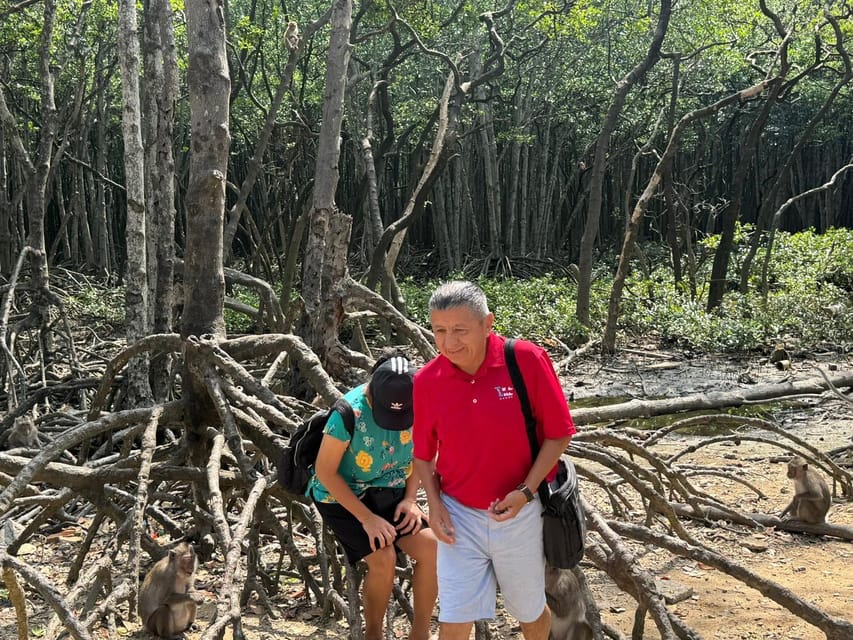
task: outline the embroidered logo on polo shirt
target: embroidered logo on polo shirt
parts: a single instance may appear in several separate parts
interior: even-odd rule
[[[514,386],[496,386],[495,389],[497,393],[499,400],[503,400],[512,399],[514,396]]]

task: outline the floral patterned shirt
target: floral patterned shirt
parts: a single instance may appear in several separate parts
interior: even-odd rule
[[[407,478],[412,474],[413,446],[411,429],[400,431],[383,430],[374,420],[372,411],[365,394],[366,384],[352,389],[344,396],[353,408],[355,416],[355,429],[351,439],[340,415],[335,411],[325,425],[324,433],[343,441],[350,443],[342,458],[338,472],[357,496],[361,496],[368,487],[396,488],[404,488]],[[305,494],[318,502],[332,503],[336,502],[319,480],[315,473],[310,480]]]

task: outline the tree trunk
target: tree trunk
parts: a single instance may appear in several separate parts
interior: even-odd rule
[[[14,228],[14,220],[12,204],[8,196],[9,189],[8,170],[8,165],[6,153],[7,146],[3,127],[0,123],[0,273],[7,274],[11,273],[15,262],[15,256],[19,249],[15,245],[13,232]]]
[[[746,183],[750,167],[755,160],[760,136],[769,119],[773,107],[783,91],[792,88],[782,84],[790,68],[788,57],[789,38],[780,20],[768,10],[763,0],[761,0],[761,8],[763,13],[774,22],[781,44],[777,53],[780,69],[774,82],[770,83],[767,99],[739,145],[740,158],[732,182],[732,199],[723,211],[721,237],[714,255],[708,292],[707,310],[712,311],[721,304],[727,287],[728,266],[733,249],[736,225],[740,217],[745,195]]]
[[[119,0],[119,55],[122,85],[122,123],[127,211],[126,226],[125,310],[127,340],[130,345],[149,334],[148,309],[148,275],[144,172],[144,153],[142,143],[142,129],[139,81],[141,67],[139,43],[137,32],[136,3],[132,0]],[[148,380],[148,356],[140,356],[129,362],[127,386],[128,405],[132,407],[149,404],[151,400],[151,392]]]
[[[228,97],[231,89],[225,47],[225,24],[222,1],[204,2],[200,0],[190,0],[186,5],[187,32],[189,53],[188,81],[191,133],[189,178],[186,200],[186,243],[184,267],[184,303],[181,332],[182,337],[212,335],[218,338],[225,337],[224,312],[223,237],[226,175],[230,142]],[[196,437],[202,425],[219,422],[216,413],[201,381],[193,369],[194,359],[188,351],[184,366],[183,384],[191,430]]]
[[[729,96],[707,107],[693,111],[682,117],[670,136],[667,146],[643,192],[635,205],[624,239],[616,275],[611,290],[606,325],[601,349],[605,353],[614,353],[615,347],[617,322],[620,312],[621,296],[628,273],[630,259],[641,221],[650,201],[654,195],[661,180],[676,153],[682,136],[688,125],[699,119],[716,113],[724,107],[741,100],[743,95],[754,95],[763,90],[766,83],[762,82],[741,92]]]
[[[150,220],[148,251],[151,277],[149,283],[151,305],[150,322],[154,333],[170,333],[173,329],[173,305],[175,198],[173,143],[174,120],[178,86],[177,65],[174,36],[173,13],[169,0],[150,0],[146,6],[145,33],[146,98],[148,119],[146,129],[147,168],[146,175],[147,198]],[[170,376],[170,358],[164,354],[158,354],[151,361],[150,380],[154,397],[159,401],[165,400]]]
[[[308,239],[304,258],[302,291],[305,304],[302,326],[304,338],[330,372],[339,372],[343,364],[337,356],[338,332],[343,316],[343,309],[340,297],[332,290],[337,278],[346,273],[346,260],[351,228],[351,217],[338,210],[335,204],[335,194],[339,178],[340,136],[350,50],[349,38],[352,24],[352,0],[336,0],[332,11],[330,40],[326,71],[323,116],[317,147],[313,200]]]
[[[51,333],[48,328],[50,320],[49,311],[52,296],[49,286],[48,266],[44,229],[48,195],[46,191],[51,166],[53,145],[56,135],[56,109],[54,97],[54,79],[51,67],[51,53],[56,7],[55,0],[45,0],[43,12],[44,18],[39,43],[38,69],[40,80],[40,126],[37,158],[33,162],[20,135],[16,121],[8,109],[2,87],[0,87],[0,124],[4,129],[9,143],[23,168],[26,209],[28,220],[27,246],[29,247],[30,283],[33,294],[33,301],[28,317],[20,324],[24,327],[33,327],[38,329],[41,354],[45,360],[49,360],[53,349]]]
[[[607,166],[607,156],[610,144],[610,138],[629,92],[633,86],[659,59],[661,46],[668,27],[671,10],[671,0],[661,0],[658,21],[651,44],[645,58],[616,84],[613,97],[596,144],[593,166],[591,171],[590,190],[587,216],[581,241],[578,265],[579,269],[576,314],[577,320],[588,327],[590,323],[590,293],[594,245],[598,234],[602,204],[603,184]]]

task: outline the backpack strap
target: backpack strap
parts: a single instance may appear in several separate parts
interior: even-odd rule
[[[342,396],[336,400],[332,408],[341,415],[344,425],[351,438],[353,437],[355,426],[355,416],[353,408],[347,400]]]
[[[525,421],[527,435],[531,453],[531,464],[537,457],[540,447],[536,433],[536,425],[525,383],[518,364],[514,348],[515,338],[507,338],[504,343],[504,352],[508,370],[520,402]],[[544,504],[548,494],[547,489],[547,484],[544,480],[537,489]]]

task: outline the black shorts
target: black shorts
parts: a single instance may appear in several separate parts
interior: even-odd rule
[[[351,513],[338,503],[327,503],[315,502],[316,506],[321,515],[324,522],[332,531],[344,550],[348,562],[352,565],[373,552],[367,534],[359,521]],[[395,526],[400,522],[394,522],[394,513],[397,506],[405,494],[405,488],[369,488],[361,497],[362,502],[373,512]],[[425,517],[423,521],[423,528],[429,527]],[[398,538],[411,534],[398,532]],[[395,546],[398,552],[399,547]]]

